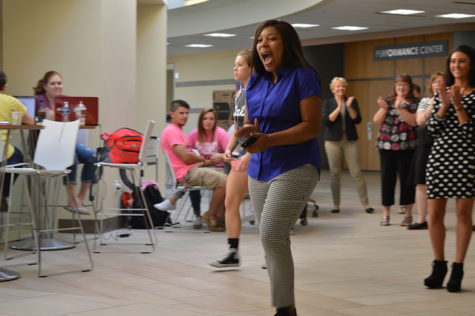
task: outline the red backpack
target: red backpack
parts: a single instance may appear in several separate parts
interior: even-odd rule
[[[133,164],[139,162],[139,154],[144,137],[142,133],[129,128],[120,128],[114,132],[101,134],[101,137],[104,141],[104,147],[101,148],[100,158],[98,160],[107,162],[118,163],[129,163]]]

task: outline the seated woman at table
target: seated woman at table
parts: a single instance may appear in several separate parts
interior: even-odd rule
[[[92,149],[83,144],[76,143],[76,154],[75,163],[70,167],[71,171],[68,177],[69,182],[67,190],[68,194],[68,210],[73,211],[77,210],[80,214],[88,214],[83,205],[83,201],[91,185],[95,178],[95,156],[96,152]],[[45,111],[45,119],[54,120],[55,116],[55,97],[62,95],[63,87],[63,78],[57,71],[48,71],[38,82],[36,86],[33,88],[37,104],[37,111]],[[77,166],[78,162],[84,164],[81,176],[81,187],[78,195],[76,195],[76,180]]]
[[[11,96],[4,94],[7,87],[7,75],[2,71],[0,71],[0,121],[5,122],[11,122],[12,118],[12,112],[22,112],[22,123],[31,125],[34,124],[34,119],[27,111],[26,107],[17,99]],[[5,158],[9,165],[23,162],[23,155],[19,149],[9,144],[3,156],[1,159]],[[7,197],[9,196],[10,186],[9,184],[10,180],[10,174],[5,174],[3,192],[0,208],[1,213],[8,210]],[[2,129],[2,136],[3,146],[7,141],[7,131]]]

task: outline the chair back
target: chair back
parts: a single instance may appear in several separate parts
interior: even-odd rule
[[[147,162],[147,158],[148,150],[151,139],[152,131],[155,125],[155,121],[151,120],[148,120],[146,128],[144,134],[144,138],[139,154],[139,161],[144,164],[148,163]]]
[[[74,163],[75,152],[78,132],[79,130],[79,120],[68,122],[59,122],[48,120],[43,120],[44,129],[41,130],[38,139],[34,157],[34,163],[43,167],[49,170],[64,170]]]
[[[178,184],[177,177],[176,179],[175,173],[172,166],[167,152],[166,151],[164,152],[166,167],[168,177],[166,181],[168,187],[169,184],[173,189],[177,188]]]
[[[150,139],[147,150],[146,155],[146,160],[147,164],[152,165],[157,163],[159,158],[160,150],[160,138],[156,136],[151,136]]]

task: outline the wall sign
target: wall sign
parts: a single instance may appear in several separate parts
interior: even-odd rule
[[[442,41],[436,41],[416,43],[403,44],[384,46],[378,46],[374,48],[374,60],[377,61],[387,60],[402,59],[414,58],[429,57],[435,57],[446,56],[448,53],[448,43],[447,39]]]

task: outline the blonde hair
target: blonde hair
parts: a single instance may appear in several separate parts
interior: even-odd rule
[[[252,67],[252,52],[248,49],[244,50],[242,50],[237,53],[237,56],[242,56],[246,61],[246,62],[251,69]]]
[[[445,81],[445,77],[444,73],[440,71],[436,71],[431,74],[430,83],[428,88],[429,94],[430,92],[431,98],[435,94],[432,88],[432,84],[439,76],[443,78],[444,82]]]
[[[330,88],[332,92],[334,87],[337,83],[338,82],[342,82],[347,88],[348,84],[345,78],[341,77],[334,77],[331,82],[330,84]]]

